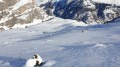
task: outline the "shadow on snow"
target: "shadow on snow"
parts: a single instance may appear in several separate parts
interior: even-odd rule
[[[0,56],[0,60],[2,60],[4,62],[9,62],[10,65],[14,67],[23,67],[25,65],[26,61],[25,59],[17,58],[6,57]]]

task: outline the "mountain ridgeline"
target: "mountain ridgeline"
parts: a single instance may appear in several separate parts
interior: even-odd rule
[[[120,6],[115,4],[103,3],[98,3],[91,0],[60,0],[58,1],[54,1],[56,2],[50,1],[44,4],[41,5],[44,6],[42,5],[46,6],[44,8],[50,16],[51,14],[52,16],[52,14],[49,13],[52,13],[52,11],[50,11],[50,9],[52,10],[53,8],[53,16],[54,15],[58,17],[60,17],[66,19],[71,19],[79,21],[82,21],[88,24],[101,24],[106,23],[115,19],[119,17],[120,17]]]
[[[24,28],[28,26],[36,24],[50,19],[54,17],[53,16],[59,17],[65,19],[70,19],[74,20],[81,21],[87,24],[103,24],[113,20],[119,17],[120,17],[120,7],[119,0],[118,4],[105,3],[101,1],[102,2],[98,2],[94,0],[40,0],[39,6],[38,4],[37,6],[36,0],[0,0],[0,30],[10,29],[15,28]],[[111,0],[107,0],[109,1]]]

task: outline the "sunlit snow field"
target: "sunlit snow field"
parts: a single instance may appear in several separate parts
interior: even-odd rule
[[[38,25],[31,26],[24,29],[22,28],[3,31],[0,32],[0,67],[23,67],[25,64],[27,59],[32,57],[35,54],[39,54],[43,59],[45,61],[49,62],[49,64],[46,64],[41,67],[120,67],[120,21],[119,19],[111,23],[99,25],[87,25],[81,22],[79,23],[73,20],[66,20],[58,18],[56,18],[52,19],[52,20],[37,24]]]

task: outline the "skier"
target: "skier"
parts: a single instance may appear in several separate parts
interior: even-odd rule
[[[33,58],[28,59],[25,65],[25,67],[39,67],[43,64],[42,59],[38,54],[35,54],[33,57]]]
[[[39,61],[36,61],[36,65],[33,66],[35,67],[40,67]]]
[[[38,67],[42,65],[43,61],[42,63],[42,58],[37,54],[36,53],[33,57],[33,59],[38,59],[36,61],[36,65],[35,63],[34,67]]]

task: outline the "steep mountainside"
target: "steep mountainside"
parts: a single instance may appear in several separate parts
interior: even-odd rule
[[[113,20],[119,17],[120,15],[120,1],[118,0],[111,0],[113,1],[107,0],[108,1],[100,0],[101,1],[97,0],[61,0],[55,1],[53,4],[53,0],[50,3],[50,1],[43,5],[45,5],[44,9],[47,9],[45,10],[49,12],[46,13],[50,13],[50,11],[51,7],[47,5],[52,4],[51,6],[54,7],[53,10],[53,14],[58,17],[60,17],[66,19],[71,19],[79,21],[82,21],[88,24],[100,24],[105,23],[109,21]]]
[[[16,28],[24,28],[28,26],[36,24],[42,22],[51,18],[51,16],[56,15],[54,16],[60,17],[66,19],[71,19],[79,21],[82,21],[88,24],[102,24],[113,20],[119,17],[120,17],[120,0],[102,0],[39,0],[39,3],[38,0],[5,0],[0,0],[0,30]],[[35,2],[41,6],[39,8],[39,6],[35,4]]]
[[[25,27],[27,26],[36,24],[49,19],[50,17],[45,13],[46,12],[41,9],[41,7],[40,9],[38,5],[36,5],[34,0],[0,0],[0,30],[9,29],[21,27]]]

